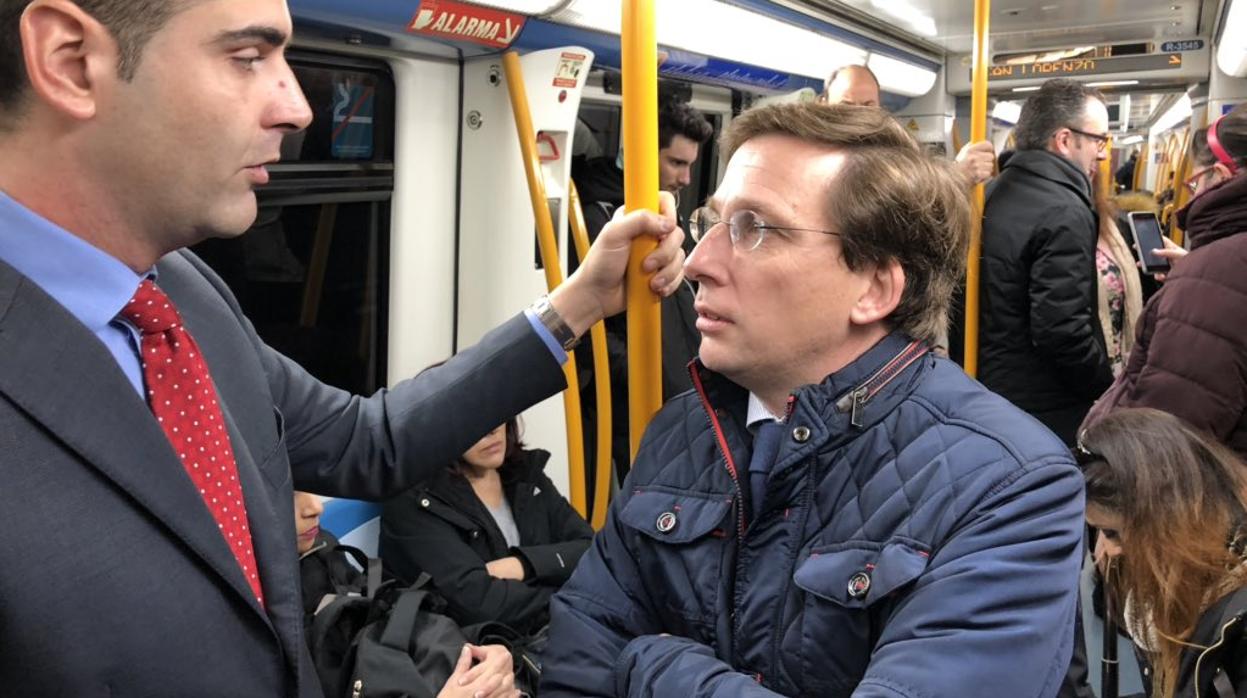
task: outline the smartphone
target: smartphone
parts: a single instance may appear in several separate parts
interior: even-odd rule
[[[1153,250],[1164,249],[1164,244],[1160,224],[1157,217],[1154,213],[1142,211],[1128,213],[1128,220],[1136,250],[1140,260],[1143,271],[1147,273],[1159,273],[1168,272],[1170,268],[1169,260],[1154,254]]]

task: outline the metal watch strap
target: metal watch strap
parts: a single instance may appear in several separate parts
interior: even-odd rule
[[[536,300],[531,309],[546,329],[550,331],[557,342],[561,345],[564,350],[571,350],[578,344],[579,339],[574,333],[554,307],[550,303],[547,295],[543,295]]]

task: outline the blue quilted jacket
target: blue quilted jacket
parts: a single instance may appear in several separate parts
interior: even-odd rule
[[[748,520],[748,468],[751,441],[744,425],[747,392],[698,365],[693,368],[695,390],[670,402],[653,421],[608,523],[552,604],[551,640],[544,661],[542,696],[622,696],[674,698],[745,696],[981,696],[1017,698],[1055,696],[1071,656],[1083,523],[1083,481],[1064,445],[1036,421],[966,376],[957,366],[895,333],[819,385],[801,388],[789,400],[788,434],[776,457],[758,517]]]

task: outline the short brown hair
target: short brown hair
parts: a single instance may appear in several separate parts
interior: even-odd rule
[[[119,51],[118,74],[124,81],[132,80],[142,57],[143,49],[151,38],[176,14],[193,0],[74,0],[76,4],[107,28],[117,42]],[[31,0],[0,0],[0,111],[14,111],[23,100],[26,90],[26,78],[20,31],[20,18]]]
[[[855,270],[896,260],[905,272],[905,285],[899,305],[888,320],[908,336],[934,344],[946,334],[952,295],[964,269],[971,219],[969,201],[963,184],[948,162],[928,157],[899,124],[881,109],[807,102],[769,106],[749,111],[732,121],[721,142],[728,160],[744,142],[768,134],[786,135],[847,153],[846,163],[837,177],[826,185],[827,211],[839,228],[846,266]]]

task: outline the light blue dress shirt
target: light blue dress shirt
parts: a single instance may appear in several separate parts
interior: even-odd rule
[[[138,274],[114,257],[38,215],[0,191],[0,258],[36,284],[92,332],[113,356],[138,394],[143,395],[142,369],[138,353],[140,342],[138,331],[118,318],[118,314],[133,296],[142,280],[155,275],[154,269],[143,275]]]

